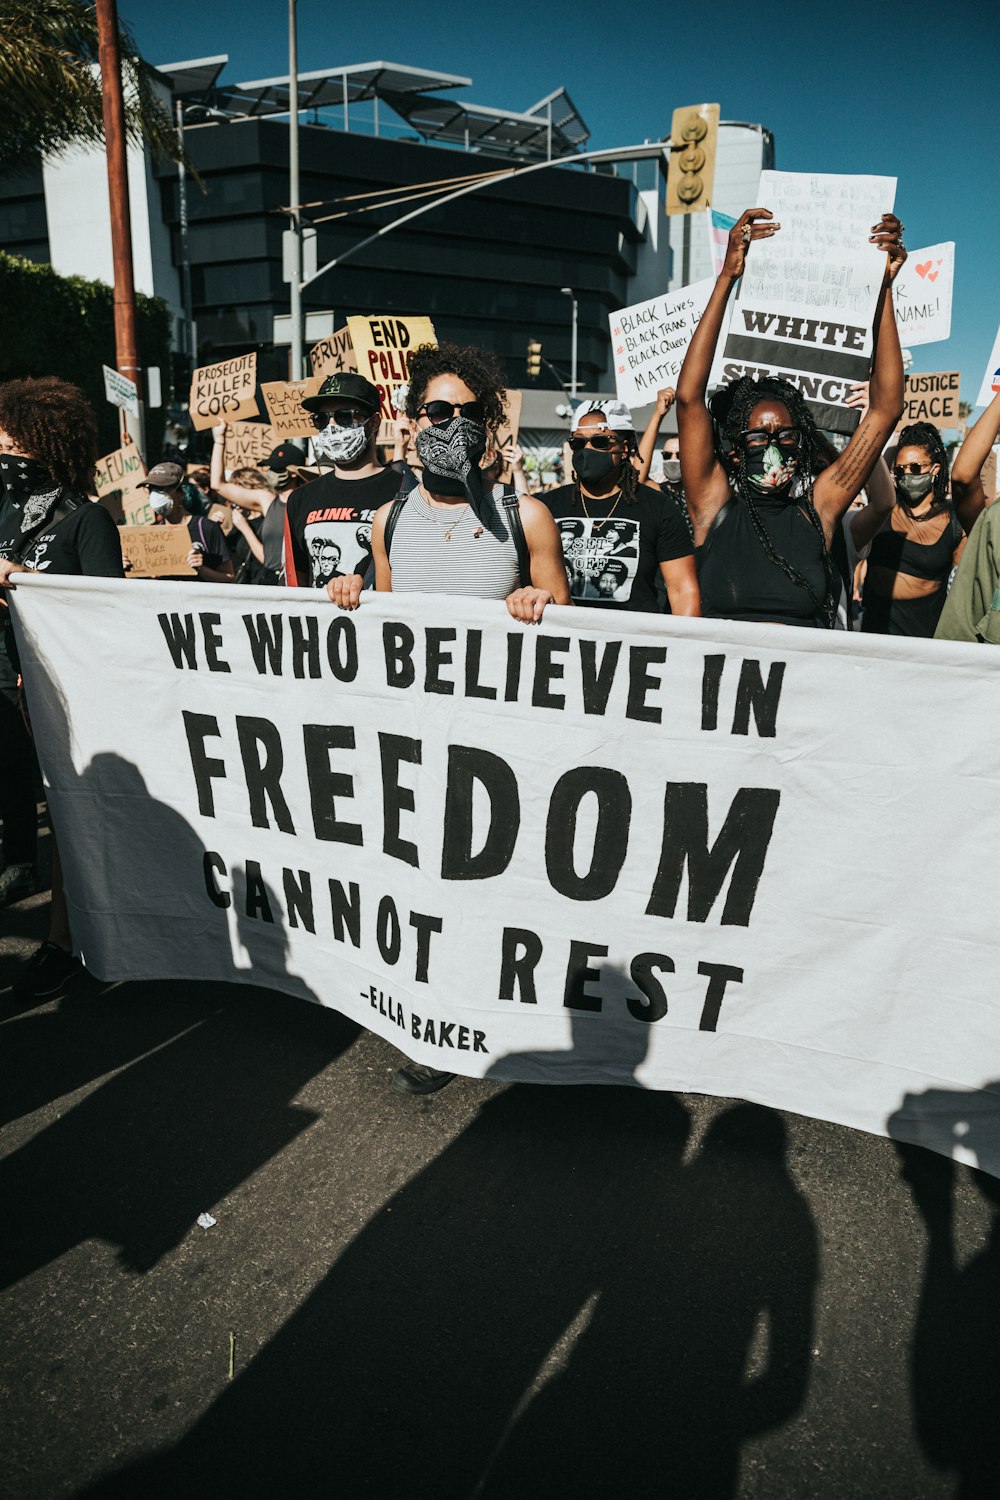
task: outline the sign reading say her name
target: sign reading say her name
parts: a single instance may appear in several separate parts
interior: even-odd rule
[[[658,389],[676,382],[688,346],[716,282],[710,278],[673,292],[669,292],[609,315],[618,399],[633,407],[645,405],[655,398]]]
[[[974,1127],[959,1140],[981,1167],[1000,1173],[1000,1037],[989,1005],[1000,945],[989,889],[969,886],[968,869],[988,867],[1000,839],[1000,776],[982,756],[983,730],[998,719],[1000,656],[966,645],[550,607],[538,629],[520,628],[498,603],[367,593],[358,612],[340,613],[320,596],[275,602],[272,589],[249,589],[31,576],[11,601],[29,704],[64,853],[71,930],[91,969],[106,980],[163,977],[258,983],[337,1007],[422,1062],[489,1078],[621,1083],[733,1095],[952,1150],[958,1134],[926,1130],[961,1089]],[[937,922],[949,943],[927,944],[924,908],[891,899],[906,872],[935,862]],[[866,860],[856,860],[857,786],[865,785]],[[925,798],[927,763],[943,768],[937,798]],[[898,815],[920,798],[920,819]]]
[[[259,415],[256,397],[256,351],[195,370],[192,378],[189,401],[189,412],[195,430],[204,430],[215,425],[221,420],[233,421]]]
[[[913,347],[950,338],[955,248],[954,242],[947,242],[911,252],[893,283],[893,294],[900,340],[903,347]]]
[[[421,345],[436,345],[437,340],[431,319],[421,316],[403,318],[392,316],[377,317],[353,316],[348,319],[348,327],[359,372],[379,388],[382,423],[391,423],[396,415],[392,398],[397,387],[408,380],[410,363],[414,352]]]

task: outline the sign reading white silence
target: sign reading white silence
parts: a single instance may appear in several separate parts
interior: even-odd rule
[[[631,407],[642,406],[654,399],[659,389],[675,383],[692,336],[703,314],[715,283],[713,277],[675,291],[667,293],[608,315],[612,340],[617,397]]]
[[[322,597],[275,600],[273,590],[31,576],[11,594],[30,711],[60,839],[74,940],[88,965],[104,979],[248,980],[336,1007],[421,1061],[479,1077],[570,1083],[607,1082],[735,1096],[938,1147],[1000,1175],[1000,1022],[994,1002],[1000,938],[990,886],[969,874],[990,869],[1000,840],[1000,774],[988,749],[1000,739],[1000,654],[958,644],[551,607],[539,629],[518,627],[500,604],[418,595],[366,595],[357,613],[336,612]],[[912,899],[913,873],[934,870],[933,937],[925,903]],[[936,766],[936,796],[927,798],[927,765]]]

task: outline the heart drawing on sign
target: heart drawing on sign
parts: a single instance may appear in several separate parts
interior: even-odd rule
[[[922,278],[926,277],[932,269],[933,262],[929,260],[925,263],[915,265],[915,269],[918,275]]]

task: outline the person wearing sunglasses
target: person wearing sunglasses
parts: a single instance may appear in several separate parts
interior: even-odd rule
[[[868,242],[887,255],[874,321],[876,351],[869,387],[869,410],[836,461],[820,467],[817,426],[799,390],[786,380],[745,376],[726,388],[724,400],[706,404],[708,381],[730,297],[743,272],[752,243],[772,236],[781,229],[767,208],[747,209],[730,232],[724,265],[686,355],[676,390],[683,486],[700,552],[699,571],[703,614],[709,616],[834,629],[844,587],[850,592],[849,568],[843,545],[843,517],[865,484],[903,410],[903,369],[890,285],[906,257],[898,218],[886,214],[873,228]],[[719,431],[713,429],[713,411],[719,415]]]
[[[671,613],[699,616],[700,598],[691,540],[676,502],[653,486],[640,483],[632,458],[636,453],[636,436],[629,407],[615,399],[586,400],[576,411],[570,443],[574,482],[546,492],[543,498],[559,528],[571,577],[574,602],[592,607],[661,612],[657,596],[657,579],[662,577]]]
[[[948,456],[939,430],[928,423],[916,423],[902,429],[892,469],[896,503],[871,543],[863,595],[862,631],[883,634],[930,637],[935,633],[945,601],[948,582],[961,556],[966,533],[949,497]],[[972,508],[967,522],[970,528],[979,510]]]
[[[347,372],[326,377],[317,394],[302,401],[315,427],[311,442],[319,460],[332,464],[332,469],[288,497],[285,510],[285,549],[286,581],[292,586],[324,588],[331,576],[319,563],[319,543],[339,549],[339,574],[358,577],[358,588],[372,568],[371,551],[359,538],[368,538],[377,508],[396,496],[402,486],[399,470],[380,464],[375,449],[380,425],[380,400],[378,388],[358,373]]]

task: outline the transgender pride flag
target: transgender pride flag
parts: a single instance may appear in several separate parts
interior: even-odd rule
[[[715,274],[721,273],[727,247],[729,232],[737,221],[735,218],[714,209],[710,209],[705,212],[709,230],[710,250]]]

